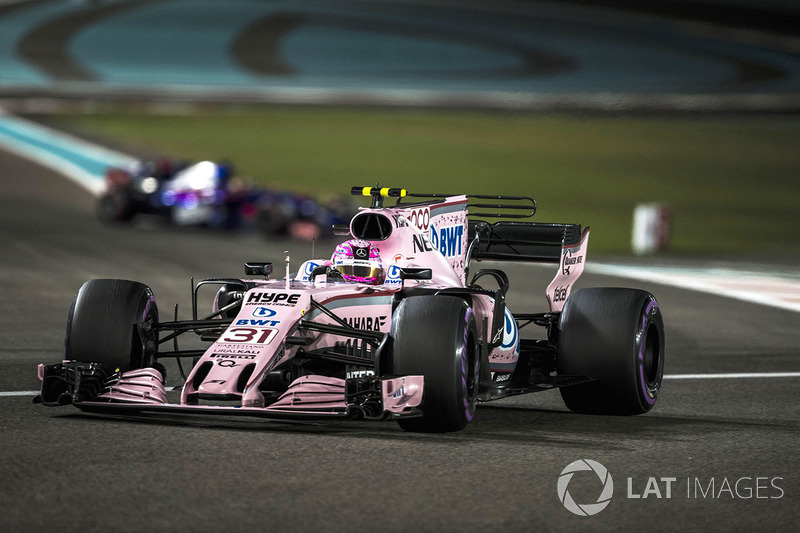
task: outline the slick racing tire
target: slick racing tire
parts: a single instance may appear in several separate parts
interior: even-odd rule
[[[557,365],[558,374],[584,376],[595,379],[590,382],[560,388],[563,400],[570,410],[581,413],[628,415],[645,413],[655,405],[662,382],[665,354],[665,338],[661,310],[654,296],[642,290],[618,288],[592,288],[578,291],[569,296],[559,320],[559,343]]]
[[[398,419],[398,423],[405,431],[424,432],[445,432],[463,430],[473,417],[477,399],[480,357],[476,324],[472,309],[463,299],[440,296],[418,296],[402,300],[395,312],[391,330],[392,345],[390,373],[394,375],[424,375],[424,388],[421,418]]]
[[[105,224],[124,223],[129,222],[133,219],[135,212],[132,206],[132,203],[128,197],[127,193],[120,192],[114,193],[107,193],[101,196],[98,200],[96,208],[96,213],[99,220]]]
[[[154,366],[157,347],[157,339],[154,333],[146,331],[159,320],[155,298],[150,288],[138,282],[110,279],[96,279],[87,282],[81,287],[73,302],[68,319],[65,340],[65,360],[102,363],[110,373],[117,370],[124,372],[129,370]]]

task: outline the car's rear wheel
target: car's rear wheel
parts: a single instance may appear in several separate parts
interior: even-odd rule
[[[463,430],[473,417],[477,399],[480,358],[476,322],[471,308],[464,300],[450,297],[420,296],[405,299],[398,306],[394,315],[391,334],[392,342],[390,373],[394,375],[424,375],[424,386],[422,410],[424,414],[421,418],[398,419],[398,423],[404,430],[422,432],[445,432]]]
[[[663,378],[665,343],[663,321],[660,308],[654,296],[642,290],[618,288],[591,288],[575,292],[568,298],[559,321],[559,344],[557,365],[558,375],[578,375],[593,378],[591,382],[561,388],[561,395],[567,407],[574,412],[585,413],[629,415],[644,413],[650,410],[656,402]]]
[[[85,282],[74,299],[69,315],[66,330],[64,360],[101,363],[111,372],[118,370],[123,371],[154,366],[157,349],[157,337],[150,327],[158,322],[158,313],[155,298],[150,288],[143,284],[134,281],[110,279],[96,279]]]

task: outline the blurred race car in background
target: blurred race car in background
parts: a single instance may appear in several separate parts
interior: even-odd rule
[[[233,175],[232,165],[204,160],[193,164],[165,159],[160,161],[138,161],[128,166],[109,168],[105,175],[106,191],[98,198],[97,216],[103,223],[128,223],[140,214],[155,215],[180,226],[200,226],[225,229],[255,229],[267,237],[287,235],[302,240],[331,236],[330,229],[333,225],[347,222],[356,211],[351,203],[344,200],[335,200],[324,204],[308,196],[289,191],[256,187]]]

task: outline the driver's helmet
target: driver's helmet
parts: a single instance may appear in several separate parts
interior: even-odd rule
[[[378,249],[367,241],[353,239],[340,244],[335,249],[331,259],[334,268],[340,272],[346,281],[363,283],[374,285],[383,283],[385,275]]]

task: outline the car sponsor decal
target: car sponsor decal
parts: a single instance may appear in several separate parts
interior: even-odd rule
[[[387,270],[387,276],[384,285],[401,285],[402,281],[400,277],[401,268],[396,265],[390,265]]]
[[[231,343],[260,344],[269,344],[276,335],[279,330],[268,327],[247,327],[233,326],[228,329],[218,342]]]
[[[413,251],[416,253],[431,252],[435,250],[431,245],[430,241],[427,235],[423,234],[416,234],[412,236]]]
[[[251,348],[237,348],[233,347],[217,346],[214,353],[211,357],[217,356],[218,357],[232,357],[253,358],[261,352],[259,350]]]
[[[583,255],[577,255],[573,248],[567,248],[564,252],[562,258],[561,266],[563,275],[570,275],[570,270],[573,265],[582,264],[584,259]]]
[[[237,319],[234,324],[238,326],[271,326],[273,327],[279,325],[281,321],[280,320],[258,319]]]
[[[387,324],[387,315],[381,316],[371,316],[349,317],[344,319],[351,327],[358,329],[379,331]]]
[[[459,256],[462,254],[463,247],[464,225],[455,225],[439,227],[435,225],[431,224],[430,229],[430,241],[432,246],[436,249],[446,258],[451,258]]]
[[[492,378],[495,383],[501,383],[505,382],[510,381],[511,377],[512,377],[512,373],[508,373],[492,372]]]
[[[507,307],[505,310],[505,323],[502,341],[501,348],[505,350],[512,350],[517,354],[519,351],[519,334],[517,325],[512,314]]]
[[[449,202],[432,206],[429,232],[427,236],[433,248],[439,251],[453,269],[463,284],[465,276],[465,258],[467,246],[467,217],[468,201],[466,196],[460,196]]]
[[[417,209],[413,209],[410,213],[406,215],[407,220],[411,223],[411,225],[422,231],[427,231],[429,227],[431,215],[429,207],[424,207]]]
[[[295,277],[295,281],[303,281],[308,282],[314,269],[320,266],[323,266],[323,262],[319,260],[308,260],[303,263],[297,273]]]
[[[260,305],[283,306],[295,306],[298,302],[301,295],[298,293],[276,292],[259,292],[251,291],[248,295],[246,305]]]
[[[375,375],[374,370],[363,367],[351,366],[347,365],[346,368],[346,379],[361,378],[367,377]]]

